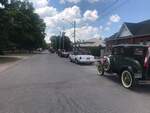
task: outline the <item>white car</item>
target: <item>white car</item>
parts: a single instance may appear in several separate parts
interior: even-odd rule
[[[95,62],[95,60],[94,56],[89,54],[85,52],[74,52],[70,54],[69,57],[69,58],[71,62],[75,62],[77,64],[82,64],[80,63],[85,64],[91,64]]]

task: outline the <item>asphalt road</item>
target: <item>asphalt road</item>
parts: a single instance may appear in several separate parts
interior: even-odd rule
[[[96,75],[95,66],[84,66],[76,65],[68,61],[68,59],[59,58],[54,54],[39,54],[33,56],[18,63],[16,65],[1,73],[0,74],[0,113],[150,113],[150,85],[143,85],[137,86],[136,90],[128,90],[122,87],[119,82],[118,78],[114,76],[107,75],[103,77],[99,77]]]

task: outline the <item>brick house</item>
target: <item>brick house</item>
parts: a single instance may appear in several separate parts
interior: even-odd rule
[[[150,45],[150,20],[145,20],[147,21],[143,21],[138,23],[124,23],[121,27],[119,31],[119,32],[116,33],[108,38],[105,39],[106,43],[106,47],[109,49],[113,46],[111,45],[124,44],[145,44]]]

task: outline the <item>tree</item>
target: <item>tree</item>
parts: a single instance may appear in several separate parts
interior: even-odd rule
[[[72,43],[69,38],[70,37],[64,36],[53,36],[50,38],[51,42],[51,46],[56,50],[61,49],[66,49],[64,50],[68,51],[72,50]]]
[[[0,0],[0,3],[3,5],[7,5],[8,4],[8,0]]]
[[[13,22],[12,27],[9,33],[10,40],[15,44],[18,49],[23,49],[32,50],[43,46],[43,43],[45,35],[45,28],[46,26],[42,19],[35,13],[34,14],[34,10],[33,5],[26,1],[22,2],[18,1],[13,1],[9,8],[11,17],[13,17]]]
[[[46,26],[43,20],[35,13],[34,14],[34,9],[32,5],[32,4],[27,1],[24,1],[22,2],[18,0],[13,0],[9,5],[7,0],[1,0],[0,3],[5,5],[5,8],[1,9],[0,10],[0,32],[0,51],[13,48],[20,49],[32,50],[41,47],[43,47],[45,42],[44,37],[45,39],[45,30]]]
[[[0,8],[0,16],[1,14],[0,19],[0,30],[1,28],[0,33],[0,54],[2,54],[2,50],[7,48],[8,46],[9,39],[8,41],[8,35],[6,31],[8,31],[9,21],[10,23],[9,19],[9,15],[8,15],[6,7],[4,8]],[[6,0],[0,0],[0,3],[3,5],[7,5],[8,1]]]

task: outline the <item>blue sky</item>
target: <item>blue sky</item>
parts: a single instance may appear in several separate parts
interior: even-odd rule
[[[149,14],[150,8],[150,0],[47,0],[39,0],[31,0],[34,4],[37,13],[43,18],[47,25],[47,29],[46,31],[47,35],[47,39],[48,41],[50,36],[55,34],[58,35],[60,31],[65,30],[67,35],[72,39],[71,33],[72,35],[73,26],[69,24],[71,21],[76,20],[77,22],[77,38],[83,40],[90,39],[88,38],[93,38],[104,37],[102,38],[108,37],[119,30],[123,22],[138,22],[150,19],[150,12]]]

